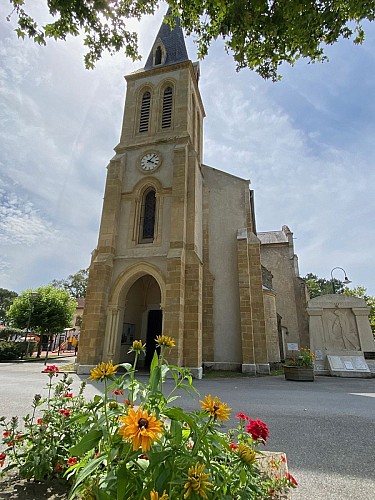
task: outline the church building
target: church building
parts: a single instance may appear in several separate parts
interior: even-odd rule
[[[150,364],[155,346],[155,336],[162,334],[171,336],[176,344],[168,359],[172,363],[189,368],[195,377],[202,378],[203,369],[237,370],[248,373],[268,373],[272,364],[280,362],[282,338],[276,300],[277,293],[272,284],[272,270],[262,266],[261,242],[256,232],[253,197],[248,181],[202,164],[204,106],[199,89],[200,65],[189,60],[181,27],[178,22],[173,29],[163,22],[144,68],[126,76],[127,88],[121,137],[109,164],[97,247],[92,254],[77,364],[78,373],[87,373],[99,362],[112,360],[114,364],[133,360],[129,350],[134,340],[142,340],[146,345],[147,353],[142,362],[146,368]],[[297,330],[293,341],[299,342]]]

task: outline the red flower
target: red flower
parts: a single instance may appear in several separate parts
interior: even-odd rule
[[[286,473],[285,476],[285,477],[289,482],[290,480],[291,485],[295,487],[299,486],[298,485],[298,482],[296,480],[290,473]]]
[[[269,435],[269,431],[268,428],[266,424],[260,420],[249,420],[249,424],[246,427],[246,431],[251,434],[252,438],[256,441],[260,440],[261,441],[262,441],[264,445]]]
[[[282,454],[281,457],[281,459],[283,463],[287,463],[287,461],[285,455]]]
[[[3,451],[1,454],[0,452],[0,467],[3,467],[6,457],[6,455]]]
[[[148,460],[148,456],[145,454],[141,454],[139,457],[139,459],[141,459]]]
[[[241,412],[237,414],[236,417],[237,418],[241,419],[242,420],[249,420],[250,422],[250,418],[246,415],[243,413]]]
[[[14,438],[19,440],[24,438],[25,436],[22,434],[18,434],[15,436],[16,437]]]
[[[63,410],[59,410],[59,414],[60,412],[63,416],[67,417],[70,417],[70,410],[68,409],[61,409]]]
[[[11,433],[9,432],[11,431],[4,431],[3,434],[4,439],[5,438],[9,437]]]
[[[75,465],[77,462],[78,461],[76,457],[70,457],[67,462],[67,466],[69,467]]]
[[[73,398],[73,393],[70,393],[68,392],[64,394],[64,397],[69,398]]]
[[[123,395],[123,390],[119,389],[120,390],[112,390],[112,394],[117,395]]]
[[[59,370],[58,366],[54,365],[49,365],[41,372],[44,373],[56,373],[56,375],[59,371]]]
[[[238,448],[237,444],[231,442],[229,445],[232,450],[234,451]]]
[[[41,425],[43,423],[43,419],[42,418],[38,418],[37,421],[37,425]]]
[[[63,465],[62,465],[58,463],[56,463],[54,467],[54,471],[62,471],[64,469]]]

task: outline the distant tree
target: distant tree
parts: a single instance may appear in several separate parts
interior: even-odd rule
[[[333,280],[333,284],[331,279],[319,278],[318,276],[311,273],[308,273],[303,279],[305,280],[308,290],[310,298],[314,298],[318,296],[335,293],[343,293],[345,288],[343,283],[335,278]]]
[[[370,309],[369,318],[371,328],[375,337],[375,297],[370,296],[366,294],[367,290],[365,287],[359,286],[352,289],[344,288],[343,294],[361,298],[363,298]]]
[[[69,292],[72,297],[79,298],[85,297],[87,288],[88,274],[88,268],[86,269],[82,269],[74,274],[68,276],[68,278],[60,280],[54,280],[49,284],[53,287],[57,289],[64,289]]]
[[[325,60],[324,45],[331,45],[341,38],[354,38],[354,43],[361,44],[364,38],[363,20],[373,21],[375,16],[374,2],[366,0],[328,0],[312,1],[290,0],[277,1],[259,0],[255,1],[243,0],[230,1],[224,0],[167,0],[173,12],[169,21],[173,24],[176,16],[180,18],[181,24],[189,34],[193,34],[198,47],[198,55],[201,59],[207,55],[210,44],[218,38],[224,39],[226,50],[232,54],[238,69],[248,67],[257,72],[264,78],[278,79],[278,67],[284,62],[292,64],[302,57],[314,62]],[[131,20],[139,21],[144,14],[153,14],[159,6],[159,0],[111,0],[46,0],[46,9],[50,16],[50,22],[39,21],[30,15],[34,1],[28,0],[10,0],[13,9],[7,16],[8,21],[13,15],[17,20],[16,34],[21,38],[28,37],[41,45],[46,45],[47,39],[64,40],[69,36],[83,35],[83,42],[88,51],[85,56],[86,67],[91,68],[101,58],[103,51],[108,50],[111,54],[124,49],[126,56],[134,60],[139,59],[136,33],[128,30]]]
[[[364,299],[370,310],[369,317],[370,324],[372,331],[375,337],[375,298],[366,294],[367,288],[360,286],[350,289],[344,285],[341,281],[334,279],[334,284],[335,292]],[[318,278],[316,274],[308,273],[304,278],[309,292],[310,298],[333,293],[332,280],[328,280],[323,278]]]
[[[51,286],[47,286],[32,290],[30,289],[23,292],[14,300],[7,313],[7,319],[13,327],[24,329],[28,327],[32,330],[41,334],[49,334],[60,332],[65,328],[70,326],[76,309],[76,302],[66,290],[58,289]]]
[[[1,288],[0,289],[0,323],[3,324],[6,322],[6,313],[13,301],[18,295],[16,292]]]

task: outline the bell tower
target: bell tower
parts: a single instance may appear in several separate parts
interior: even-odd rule
[[[83,374],[102,360],[116,363],[128,361],[128,351],[133,339],[142,339],[151,352],[155,336],[162,333],[175,339],[176,347],[172,352],[170,361],[190,368],[195,376],[200,378],[202,374],[202,296],[203,286],[202,155],[203,118],[205,114],[198,86],[200,65],[189,60],[181,27],[177,18],[173,28],[163,21],[144,68],[126,76],[127,87],[121,136],[108,169],[98,244],[92,255],[78,358],[78,371]]]

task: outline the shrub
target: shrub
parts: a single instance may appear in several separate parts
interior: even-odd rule
[[[21,358],[24,352],[24,347],[22,343],[15,342],[11,341],[0,341],[0,360],[16,360]]]

